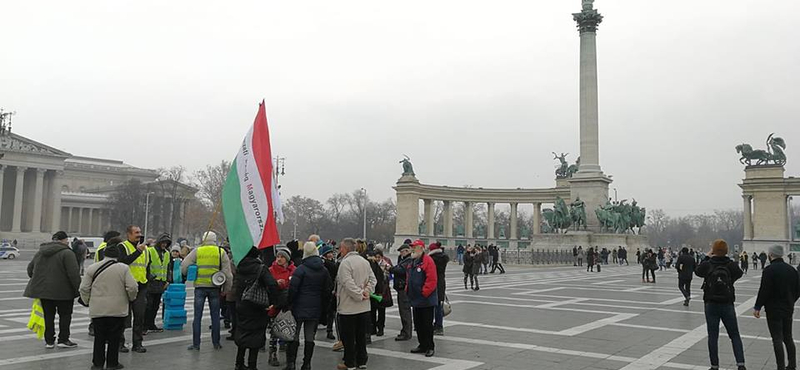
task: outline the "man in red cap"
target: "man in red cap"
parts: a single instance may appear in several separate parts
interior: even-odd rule
[[[432,357],[434,353],[433,326],[435,309],[438,304],[437,286],[438,282],[436,266],[431,257],[425,254],[425,244],[420,240],[416,240],[411,244],[413,261],[409,266],[407,276],[407,293],[413,309],[413,321],[417,334],[419,346],[411,351],[411,353],[424,353],[426,357]]]

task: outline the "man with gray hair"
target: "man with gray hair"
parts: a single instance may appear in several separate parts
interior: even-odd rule
[[[356,242],[351,238],[346,238],[339,243],[339,252],[343,257],[337,275],[336,284],[337,309],[339,317],[340,338],[344,346],[344,363],[340,363],[336,368],[340,370],[365,369],[368,357],[366,348],[367,326],[370,310],[370,296],[374,291],[377,280],[368,261],[355,250]]]
[[[800,276],[797,270],[783,261],[784,249],[782,245],[772,245],[768,251],[769,265],[763,269],[761,281],[753,313],[754,317],[760,318],[761,307],[765,307],[768,327],[772,339],[778,370],[791,369],[796,369],[796,350],[792,335],[792,327],[794,306],[800,295]],[[786,354],[788,361],[784,360],[784,345]]]

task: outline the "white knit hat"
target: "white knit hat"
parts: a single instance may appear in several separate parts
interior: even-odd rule
[[[303,249],[303,259],[314,256],[319,256],[319,252],[314,242],[309,241],[304,244]]]

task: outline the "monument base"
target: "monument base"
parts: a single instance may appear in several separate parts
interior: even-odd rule
[[[460,244],[464,246],[477,244],[486,245],[491,244],[500,246],[501,249],[541,250],[567,250],[571,251],[574,246],[581,246],[585,250],[591,247],[611,250],[615,248],[624,247],[631,253],[635,253],[636,249],[644,250],[650,248],[649,241],[646,235],[624,234],[612,234],[594,233],[583,231],[572,231],[565,234],[538,234],[529,239],[499,239],[456,237],[413,235],[395,235],[394,243],[388,252],[395,255],[405,239],[415,240],[420,239],[424,241],[426,245],[438,241],[448,250],[456,248]]]

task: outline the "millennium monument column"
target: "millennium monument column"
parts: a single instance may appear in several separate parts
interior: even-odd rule
[[[578,172],[569,180],[572,199],[580,198],[586,203],[587,223],[589,230],[599,231],[600,227],[595,210],[608,201],[608,186],[612,180],[603,174],[599,162],[598,95],[596,33],[598,25],[602,22],[603,17],[593,6],[594,0],[582,0],[582,9],[580,13],[574,13],[572,18],[576,21],[580,37],[580,160]]]

